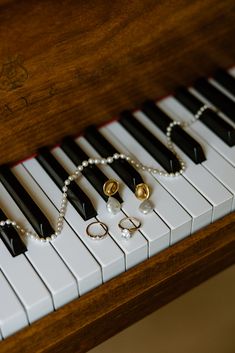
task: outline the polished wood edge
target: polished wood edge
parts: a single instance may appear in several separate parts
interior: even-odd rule
[[[235,263],[235,213],[232,213],[153,257],[92,291],[37,322],[0,343],[0,353],[39,352],[47,353],[60,352],[70,353],[87,351],[128,326],[159,308],[220,271]]]
[[[217,0],[172,0],[168,2],[152,0],[137,0],[133,1],[121,0],[105,1],[99,0],[87,1],[65,0],[58,1],[50,0],[1,0],[0,5],[0,115],[1,131],[0,164],[16,161],[35,153],[39,147],[58,143],[64,136],[83,131],[85,127],[93,123],[103,123],[123,110],[138,107],[145,99],[160,97],[173,91],[180,85],[187,85],[199,77],[211,74],[219,66],[226,67],[234,64],[235,52],[234,40],[235,32],[235,23],[234,19],[235,5],[234,0],[221,1]]]

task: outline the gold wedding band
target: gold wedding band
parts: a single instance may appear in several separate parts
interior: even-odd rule
[[[97,221],[89,224],[86,229],[86,232],[88,236],[95,240],[99,240],[104,238],[107,235],[108,231],[108,227],[105,223]],[[94,225],[99,225],[101,226],[102,232],[97,234],[97,233],[92,234],[91,232],[91,228],[94,228]]]

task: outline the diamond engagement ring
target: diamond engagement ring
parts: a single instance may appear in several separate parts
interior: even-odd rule
[[[134,232],[140,228],[141,224],[141,222],[137,219],[134,217],[125,217],[120,221],[118,225],[121,230],[121,232],[122,236],[126,239],[130,239],[133,235]]]

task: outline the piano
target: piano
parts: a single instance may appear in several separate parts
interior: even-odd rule
[[[158,143],[166,147],[166,138],[163,126],[170,119],[188,123],[197,115],[198,109],[207,104],[211,109],[182,131],[174,134],[176,151],[186,163],[185,174],[175,178],[161,176],[137,171],[151,189],[150,198],[154,205],[154,212],[143,216],[138,212],[139,202],[134,196],[132,186],[126,184],[112,165],[99,167],[106,177],[120,180],[121,215],[110,217],[105,207],[106,201],[84,174],[77,183],[80,195],[84,192],[93,205],[88,207],[86,212],[69,203],[62,234],[56,239],[43,245],[30,239],[19,240],[9,224],[0,225],[0,352],[26,352],[85,352],[229,266],[235,263],[235,175],[234,118],[235,92],[234,1],[173,1],[164,3],[151,0],[143,1],[92,1],[80,2],[72,0],[54,1],[30,1],[0,0],[0,110],[1,132],[0,163],[0,216],[16,220],[23,226],[47,231],[54,227],[61,195],[60,184],[63,177],[74,170],[79,153],[96,158],[100,156],[99,145],[105,144],[155,168],[162,167],[157,149]],[[122,239],[117,223],[125,214],[142,220],[140,230],[129,240]],[[109,236],[101,240],[88,239],[85,226],[95,219],[105,222],[109,228]],[[189,137],[203,149],[201,153],[193,155]],[[162,154],[162,163],[168,162],[167,155]],[[101,176],[95,170],[95,184]],[[41,211],[33,222],[33,213]],[[45,227],[44,216],[51,226]]]

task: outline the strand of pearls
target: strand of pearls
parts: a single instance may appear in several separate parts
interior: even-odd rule
[[[176,157],[178,159],[180,166],[180,170],[174,173],[169,173],[163,170],[149,166],[144,165],[129,156],[122,154],[116,153],[112,156],[105,158],[89,158],[88,160],[84,160],[75,170],[64,182],[62,189],[62,196],[61,203],[57,220],[55,233],[45,238],[39,237],[35,232],[26,229],[22,227],[15,221],[9,219],[0,221],[0,226],[11,225],[18,231],[23,235],[29,237],[42,243],[48,242],[54,240],[61,232],[63,228],[64,218],[66,213],[67,203],[67,194],[68,188],[71,182],[76,180],[80,176],[83,169],[93,164],[98,165],[104,165],[113,163],[114,160],[123,159],[127,161],[137,169],[162,176],[167,177],[176,177],[182,174],[186,168],[184,161],[180,157],[176,152],[173,145],[171,137],[172,131],[174,127],[178,126],[187,127],[200,118],[200,117],[206,109],[210,109],[210,107],[205,104],[198,111],[194,116],[194,118],[191,123],[182,123],[179,121],[172,121],[168,126],[166,130],[167,146]]]
[[[199,119],[204,112],[205,110],[210,109],[212,109],[206,104],[205,104],[201,106],[194,116],[194,120],[192,121],[194,122]]]
[[[55,233],[45,238],[39,237],[35,232],[26,229],[22,227],[15,221],[9,219],[0,221],[0,226],[11,225],[17,229],[23,236],[27,236],[42,243],[48,242],[55,239],[61,232],[63,228],[64,217],[66,213],[67,201],[67,194],[68,188],[71,182],[76,180],[80,176],[83,169],[87,167],[92,164],[99,165],[104,165],[113,163],[114,160],[123,159],[127,161],[138,169],[152,173],[167,176],[177,176],[183,173],[185,168],[183,163],[181,160],[181,168],[179,172],[173,173],[169,173],[162,171],[158,169],[143,165],[129,156],[122,154],[115,153],[114,155],[106,158],[89,158],[88,160],[84,160],[75,170],[64,182],[62,189],[62,197],[60,206],[59,213],[56,224],[56,228]]]

